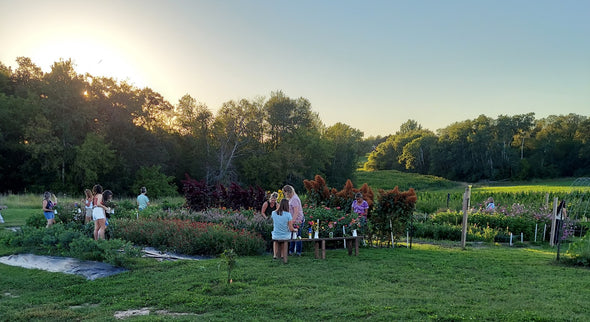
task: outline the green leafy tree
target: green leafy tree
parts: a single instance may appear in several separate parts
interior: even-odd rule
[[[327,128],[323,134],[322,138],[327,140],[332,149],[331,163],[327,164],[326,174],[327,180],[335,186],[342,186],[348,179],[352,178],[357,165],[359,146],[362,142],[363,132],[353,128],[348,125],[339,122],[334,125]]]
[[[135,181],[133,185],[133,190],[139,193],[141,187],[146,187],[149,195],[154,198],[169,197],[178,195],[178,190],[174,182],[174,177],[168,176],[161,172],[161,167],[156,165],[149,167],[142,167],[137,171]]]
[[[240,159],[256,151],[256,147],[263,137],[262,114],[260,106],[257,102],[243,99],[238,102],[234,101],[225,102],[219,111],[212,126],[214,145],[217,151],[216,160],[217,166],[213,169],[210,182],[214,183],[227,183],[238,180],[237,166]]]
[[[93,133],[88,133],[84,142],[81,146],[77,147],[71,172],[72,176],[71,180],[77,185],[78,191],[82,191],[83,189],[92,187],[93,185],[102,181],[102,178],[113,169],[116,155],[114,150],[111,149],[109,144],[105,142],[103,137]]]

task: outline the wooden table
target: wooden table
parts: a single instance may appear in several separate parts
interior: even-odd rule
[[[279,249],[282,249],[283,257],[283,262],[287,264],[288,258],[288,248],[289,242],[314,242],[315,258],[318,259],[326,259],[326,241],[350,241],[346,243],[348,251],[349,256],[352,256],[353,246],[354,242],[354,255],[358,257],[359,249],[359,240],[363,240],[364,236],[348,236],[346,237],[321,238],[317,238],[287,239],[277,239],[273,240],[273,244],[278,243]]]

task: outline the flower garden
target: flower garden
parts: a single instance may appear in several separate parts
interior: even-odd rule
[[[151,206],[138,214],[132,201],[124,200],[115,203],[116,212],[109,220],[108,241],[96,244],[92,239],[93,223],[84,224],[79,205],[66,203],[57,205],[59,225],[46,230],[43,216],[32,216],[23,229],[15,233],[0,234],[0,242],[39,253],[108,261],[124,265],[125,256],[138,256],[138,247],[147,246],[181,254],[216,256],[231,248],[237,255],[259,255],[271,249],[272,221],[261,216],[256,209],[263,203],[265,192],[258,188],[243,188],[234,183],[230,187],[210,186],[187,177],[184,188],[185,202],[162,201],[159,206]],[[463,213],[457,209],[460,194],[417,193],[412,189],[401,191],[397,188],[375,194],[367,184],[356,189],[349,180],[341,190],[328,187],[320,175],[312,180],[305,180],[304,210],[305,220],[302,236],[306,239],[308,230],[318,233],[319,237],[339,237],[352,234],[353,229],[365,236],[369,247],[390,247],[394,244],[404,243],[409,236],[418,240],[434,241],[438,240],[461,241]],[[549,240],[551,208],[547,203],[547,194],[543,192],[512,193],[474,192],[471,200],[484,200],[491,195],[499,201],[495,210],[489,211],[476,201],[470,211],[466,238],[468,242],[509,243],[514,236],[514,245],[540,244]],[[588,204],[588,193],[574,191],[558,194],[559,198],[568,200],[568,208],[576,217],[564,222],[561,238],[563,242],[576,242],[568,254],[574,262],[586,265],[590,260],[583,244],[588,238],[582,239],[588,228],[586,218],[579,215],[582,208]],[[359,217],[351,213],[352,196],[360,191],[370,205],[368,220],[363,224]],[[431,213],[424,213],[419,209],[437,209]],[[127,249],[124,256],[119,249]]]

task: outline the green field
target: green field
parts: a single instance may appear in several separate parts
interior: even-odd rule
[[[246,321],[337,321],[358,319],[384,321],[458,321],[465,320],[488,321],[583,321],[590,318],[586,299],[590,296],[590,270],[567,267],[555,263],[554,250],[492,247],[469,247],[464,252],[458,248],[414,244],[414,248],[377,249],[361,249],[358,257],[349,257],[344,250],[328,250],[327,260],[316,260],[308,250],[303,257],[292,257],[287,265],[272,259],[270,255],[238,258],[236,267],[232,274],[233,284],[225,284],[226,272],[222,260],[161,262],[151,259],[138,259],[130,272],[93,281],[70,275],[0,265],[0,319],[7,321],[52,320],[86,320],[95,321],[114,320],[116,312],[145,309],[150,316],[136,317],[134,321],[159,321],[163,319],[223,321],[239,319]],[[0,253],[9,253],[10,249],[0,249]]]

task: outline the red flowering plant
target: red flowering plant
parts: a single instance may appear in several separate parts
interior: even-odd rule
[[[328,237],[331,230],[333,232],[338,236],[341,236],[342,227],[345,223],[339,218],[343,218],[343,211],[339,207],[333,208],[322,206],[315,207],[313,206],[308,206],[307,204],[303,206],[304,215],[307,221],[314,231],[316,230],[317,221],[319,220],[319,229],[321,237]]]
[[[326,221],[328,222],[321,223],[321,231],[328,237],[332,238],[334,235],[334,231],[338,223],[336,222],[338,221]]]
[[[348,226],[349,231],[351,232],[354,230],[360,230],[361,227],[360,216],[356,218],[353,217],[350,222]]]

